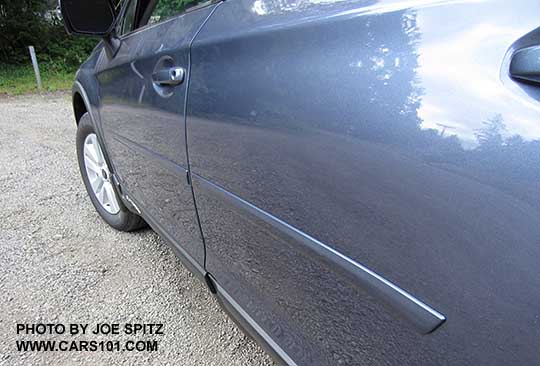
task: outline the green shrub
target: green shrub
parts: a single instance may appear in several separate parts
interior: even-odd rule
[[[3,94],[16,95],[28,93],[33,93],[37,92],[37,84],[32,66],[30,64],[20,65],[0,64],[0,96]],[[45,92],[71,89],[73,83],[76,66],[71,70],[64,68],[60,68],[53,64],[44,63],[40,63],[40,70],[43,86]]]

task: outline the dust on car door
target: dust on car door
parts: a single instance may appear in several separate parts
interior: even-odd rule
[[[219,295],[254,328],[288,364],[331,365],[537,364],[539,328],[530,325],[538,318],[540,238],[539,170],[538,87],[529,85],[535,74],[538,41],[539,5],[537,1],[340,1],[230,0],[219,6],[193,43],[187,126],[192,177],[207,251],[207,270],[216,278]],[[513,60],[513,73],[526,83],[508,80],[509,49],[521,37],[525,37],[513,46],[523,50]]]
[[[121,44],[117,54],[112,57],[103,51],[96,65],[97,75],[100,85],[102,98],[100,110],[105,141],[115,166],[115,171],[123,189],[144,213],[150,224],[173,243],[181,245],[175,247],[184,252],[201,273],[204,259],[204,248],[201,238],[190,185],[187,180],[187,156],[185,138],[184,106],[189,75],[189,48],[191,40],[212,11],[214,5],[193,8],[197,1],[189,2],[185,5],[188,9],[171,7],[168,1],[131,0],[125,7],[122,20],[118,26]]]

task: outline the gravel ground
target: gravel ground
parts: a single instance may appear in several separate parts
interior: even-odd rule
[[[86,194],[78,172],[75,150],[75,129],[68,94],[44,96],[0,97],[0,204],[0,365],[137,365],[141,364],[176,365],[274,365],[269,357],[252,341],[242,333],[224,313],[203,285],[183,267],[172,251],[156,234],[149,230],[135,233],[120,233],[107,226],[96,214]],[[130,338],[125,336],[16,335],[16,323],[78,323],[88,323],[92,328],[97,323],[162,323],[165,327],[164,335]],[[16,340],[104,340],[149,339],[159,341],[158,352],[17,352]]]

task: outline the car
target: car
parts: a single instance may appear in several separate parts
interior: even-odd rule
[[[167,0],[85,1],[61,0],[61,9],[68,33],[102,38],[76,75],[73,92],[78,162],[89,197],[102,219],[116,229],[130,231],[148,225],[167,241],[186,266],[204,283],[232,318],[279,362],[291,365],[540,365],[540,16],[539,1],[338,0],[277,0],[175,1]]]

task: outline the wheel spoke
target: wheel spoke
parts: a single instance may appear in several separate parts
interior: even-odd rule
[[[89,153],[88,154],[92,161],[96,162],[94,163],[99,163],[99,157],[96,146],[97,140],[93,139],[91,139],[86,143],[85,144],[85,151]]]
[[[89,155],[86,155],[84,156],[85,160],[85,164],[87,168],[99,175],[101,174],[101,169],[96,163],[96,162],[91,159]]]
[[[104,189],[103,188],[104,184],[105,183],[101,182],[98,192],[98,198],[100,202],[104,207],[106,202],[105,199],[106,193]]]
[[[100,165],[104,165],[105,161],[101,148],[100,149],[99,145],[95,145],[96,147],[96,155],[98,160],[97,161]]]
[[[99,186],[101,181],[102,181],[101,177],[95,175],[93,179],[89,179],[93,190],[96,195],[99,190]]]
[[[104,181],[103,179],[99,179],[96,183],[96,191],[97,193],[101,193],[105,182]]]
[[[107,194],[108,202],[106,202],[110,204],[110,208],[113,212],[117,212],[120,210],[118,202],[116,198],[116,194],[112,185],[110,182],[106,182],[104,186],[104,190]]]

